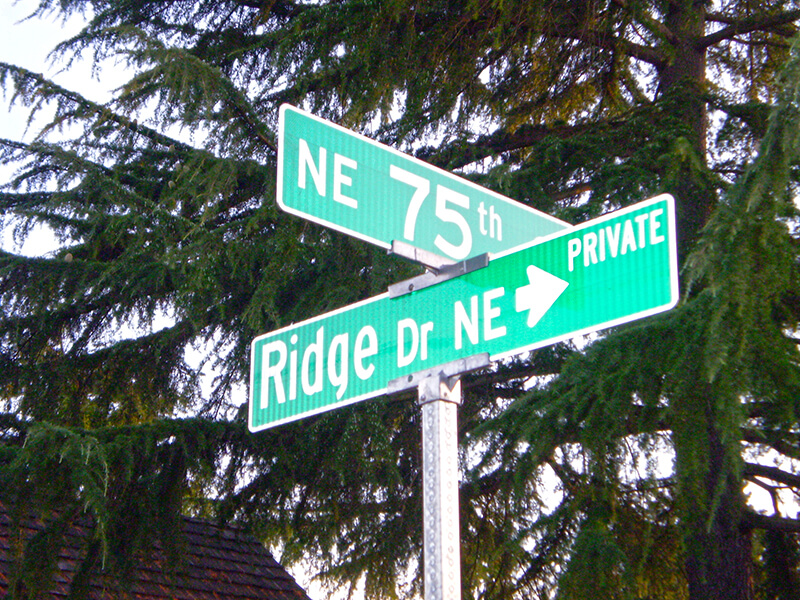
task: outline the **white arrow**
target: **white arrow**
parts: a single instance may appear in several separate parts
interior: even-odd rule
[[[527,267],[528,284],[516,289],[515,298],[515,307],[517,312],[529,311],[527,322],[528,327],[533,328],[547,312],[568,286],[567,282],[533,265]]]

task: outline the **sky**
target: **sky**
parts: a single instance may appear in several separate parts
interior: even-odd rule
[[[43,19],[26,19],[37,7],[36,0],[0,0],[3,7],[0,23],[0,61],[17,65],[49,76],[61,84],[67,84],[76,74],[59,73],[60,66],[51,64],[48,58],[49,51],[59,42],[78,32],[82,23],[82,19],[72,19],[66,23],[54,16]],[[20,139],[25,132],[26,111],[16,109],[9,112],[3,109],[0,113],[0,135],[5,138]],[[102,87],[99,82],[90,80],[88,66],[85,62],[79,65],[81,84],[89,83],[91,91],[100,91]],[[9,101],[8,92],[5,92],[5,102]]]
[[[29,18],[38,5],[37,0],[0,0],[0,62],[13,64],[47,76],[65,87],[77,89],[93,99],[102,100],[109,97],[109,91],[118,85],[108,81],[101,81],[91,78],[89,61],[79,61],[68,73],[64,71],[62,62],[49,60],[50,51],[60,42],[76,34],[84,22],[82,18],[73,18],[66,22],[54,14],[41,19]],[[15,140],[30,141],[37,133],[36,124],[28,126],[27,122],[29,111],[19,106],[9,106],[12,90],[8,89],[0,92],[0,137]],[[45,231],[39,231],[21,247],[13,244],[10,229],[5,227],[0,236],[0,245],[5,249],[32,255],[42,255],[56,248],[55,239]],[[0,176],[4,181],[11,173],[10,168],[0,165]]]

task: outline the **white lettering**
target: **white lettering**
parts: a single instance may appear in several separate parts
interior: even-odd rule
[[[397,339],[397,363],[398,367],[405,367],[412,363],[416,357],[419,347],[419,331],[416,322],[410,318],[398,320]],[[406,345],[405,336],[406,331],[410,331],[410,349],[408,353],[405,352]]]
[[[478,295],[470,297],[470,315],[467,315],[466,311],[461,301],[457,301],[454,306],[455,314],[455,349],[462,349],[463,343],[462,330],[466,332],[470,342],[474,345],[478,343],[479,339],[478,318]]]
[[[264,345],[262,352],[262,376],[260,405],[262,409],[269,407],[269,400],[270,378],[274,381],[275,394],[277,402],[281,404],[285,402],[285,395],[283,381],[281,374],[286,362],[287,356],[287,349],[285,344],[281,341],[275,341]],[[270,357],[273,353],[277,353],[277,361],[272,365]]]
[[[484,202],[480,202],[478,207],[479,221],[479,230],[482,235],[487,235],[488,233],[486,227],[485,218],[488,214],[484,206]]]
[[[613,230],[611,226],[606,226],[604,230],[606,238],[608,241],[608,248],[610,252],[611,258],[617,258],[619,247],[621,223],[616,223]]]
[[[657,208],[647,213],[638,214],[623,221],[599,228],[595,231],[588,231],[580,237],[572,238],[567,241],[567,258],[569,272],[574,270],[576,261],[582,254],[582,262],[585,267],[604,262],[608,258],[614,259],[631,252],[664,242],[666,238],[662,228],[664,224],[659,220],[664,214],[664,208]]]
[[[662,223],[656,218],[665,212],[660,208],[650,212],[650,244],[654,245],[665,241],[665,237],[657,233]]]
[[[333,200],[352,208],[357,209],[358,205],[357,200],[342,193],[341,189],[343,185],[348,187],[352,186],[352,178],[342,173],[342,166],[356,171],[358,165],[356,161],[335,152],[334,157],[333,192]]]
[[[568,254],[569,272],[573,271],[574,267],[574,259],[580,255],[581,251],[581,242],[579,238],[573,238],[568,241]]]
[[[647,243],[646,236],[646,228],[645,221],[647,221],[649,215],[646,212],[645,214],[639,215],[634,218],[638,225],[638,244],[639,248],[645,247]]]
[[[500,315],[501,311],[499,307],[492,306],[492,301],[504,295],[504,287],[499,287],[485,292],[483,296],[484,322],[484,338],[486,341],[507,335],[506,334],[506,326],[495,327],[492,326],[492,320]]]
[[[376,330],[371,326],[367,325],[360,330],[355,339],[354,358],[354,366],[356,374],[360,379],[365,380],[371,377],[375,369],[374,363],[364,367],[364,359],[375,355],[378,351],[378,344]]]
[[[390,177],[414,188],[416,188],[408,205],[404,225],[404,238],[410,241],[414,241],[416,224],[419,212],[424,201],[428,196],[430,189],[430,182],[426,179],[411,173],[394,165],[390,165]]]
[[[598,249],[599,253],[599,261],[603,263],[606,259],[605,233],[605,229],[602,228],[598,231],[599,239]]]
[[[310,344],[303,353],[301,373],[301,382],[303,393],[310,396],[323,390],[323,355],[324,327],[320,327],[316,334],[315,342]],[[314,380],[312,384],[310,378],[310,368],[313,364],[314,370]]]
[[[289,397],[290,400],[295,400],[297,397],[297,350],[293,349],[290,353],[290,366]],[[294,333],[289,340],[292,346],[296,345],[299,337]]]
[[[598,261],[596,252],[598,241],[598,236],[593,232],[589,232],[583,235],[583,250],[584,266],[587,267],[591,264],[597,264]]]
[[[437,185],[437,192],[435,214],[442,222],[455,224],[460,232],[461,242],[456,245],[445,239],[441,234],[437,234],[433,244],[448,256],[460,260],[466,258],[470,253],[472,246],[472,234],[469,224],[465,218],[459,211],[449,207],[448,202],[468,210],[469,206],[469,197],[441,185]]]
[[[339,400],[344,394],[348,384],[348,347],[349,335],[346,333],[337,335],[332,339],[328,354],[328,378],[331,384],[337,388],[336,396]],[[339,368],[337,371],[337,364]]]
[[[623,225],[622,244],[620,254],[625,255],[628,250],[635,251],[637,250],[635,235],[632,222],[631,220],[626,220]]]
[[[493,204],[489,209],[490,227],[490,237],[495,238],[500,241],[502,241],[502,221],[500,215],[495,213]]]
[[[311,175],[318,194],[321,196],[326,196],[326,150],[323,146],[319,148],[319,167],[315,164],[308,145],[305,140],[299,139],[299,160],[298,187],[302,189],[306,189],[306,167]]]
[[[421,336],[420,359],[423,360],[427,360],[428,336],[429,333],[432,332],[434,326],[433,322],[427,322],[422,325],[421,330]]]

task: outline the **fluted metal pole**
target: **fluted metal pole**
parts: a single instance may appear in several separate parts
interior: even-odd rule
[[[424,535],[424,600],[461,600],[459,507],[458,480],[457,409],[461,402],[461,383],[458,376],[448,378],[441,374],[428,377],[419,383],[418,392],[422,415]]]

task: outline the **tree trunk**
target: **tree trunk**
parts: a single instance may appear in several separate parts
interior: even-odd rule
[[[749,530],[745,528],[741,517],[744,507],[740,481],[730,463],[725,456],[726,451],[720,439],[720,433],[712,424],[709,428],[708,443],[709,455],[707,459],[708,471],[705,484],[708,507],[696,506],[699,518],[691,520],[693,525],[688,532],[686,567],[690,600],[751,600],[753,596],[751,538]]]
[[[688,141],[698,157],[704,161],[706,152],[707,118],[705,104],[702,94],[706,84],[705,70],[706,66],[705,49],[698,45],[705,31],[705,2],[694,0],[676,0],[669,2],[664,22],[669,31],[674,35],[672,59],[659,71],[659,87],[662,98],[667,98],[677,121],[687,126],[689,130]],[[679,253],[684,257],[710,216],[715,200],[714,194],[709,188],[703,189],[689,170],[692,166],[687,164],[686,172],[671,191],[677,200],[677,229]]]
[[[690,600],[752,600],[751,534],[743,527],[742,516],[744,502],[741,486],[739,444],[737,436],[725,434],[737,427],[735,395],[729,397],[726,392],[709,385],[699,384],[676,400],[675,421],[673,429],[676,459],[680,519],[685,523],[685,564]],[[674,46],[673,59],[659,71],[661,93],[675,112],[674,117],[689,128],[688,141],[698,157],[706,157],[707,116],[702,93],[706,83],[706,65],[705,50],[699,43],[705,32],[705,2],[701,0],[669,0],[664,22],[671,33]],[[676,183],[672,191],[677,201],[679,250],[683,256],[689,251],[709,217],[716,201],[713,189],[703,186],[687,169],[686,176]],[[705,381],[704,375],[698,371],[695,382]]]
[[[672,431],[676,455],[676,474],[679,488],[677,493],[679,517],[684,524],[685,565],[690,600],[753,600],[751,541],[750,532],[742,519],[745,503],[741,487],[739,446],[735,436],[726,435],[725,430],[735,428],[737,407],[735,397],[724,398],[710,385],[697,385],[694,395],[676,400],[679,404],[675,410],[676,421]]]

